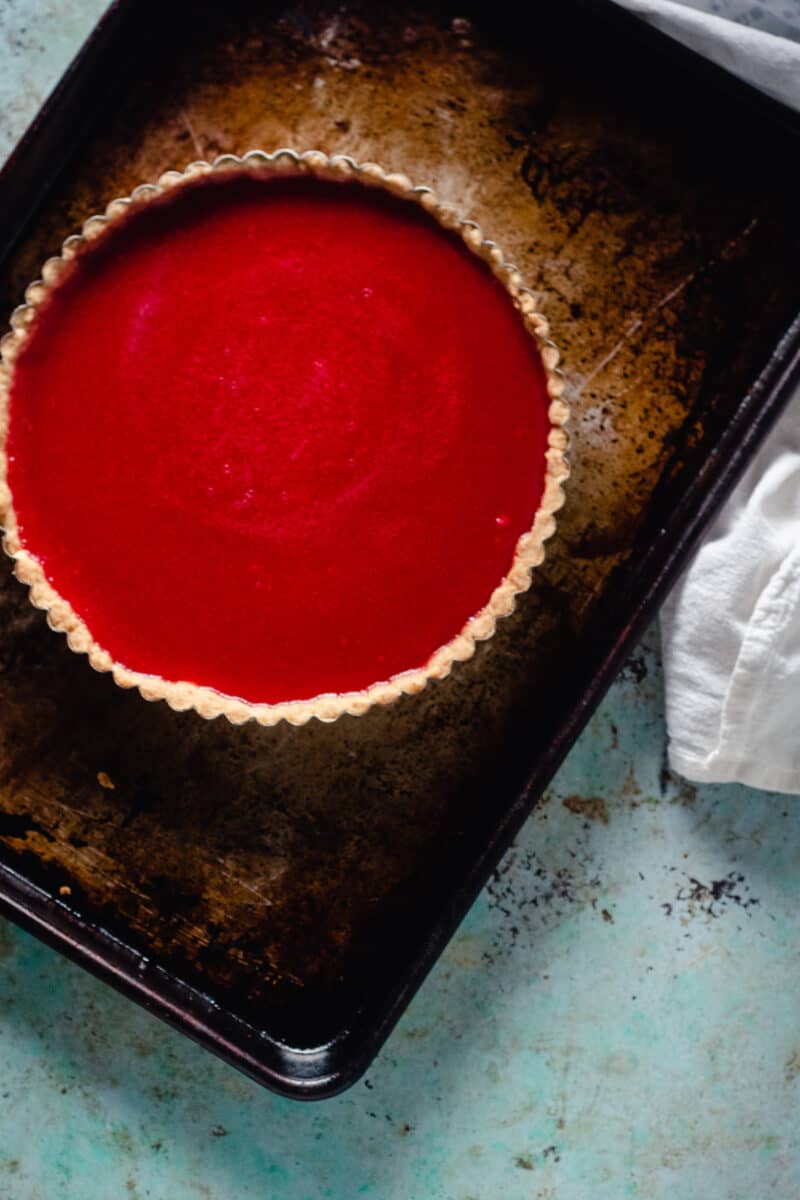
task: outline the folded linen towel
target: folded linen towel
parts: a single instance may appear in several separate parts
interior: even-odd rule
[[[711,782],[736,781],[758,787],[800,794],[800,397],[798,393],[759,452],[664,605],[661,616],[670,765],[692,780]],[[800,5],[789,0],[762,0],[758,6],[735,0],[617,0],[644,18],[777,98],[800,109]]]

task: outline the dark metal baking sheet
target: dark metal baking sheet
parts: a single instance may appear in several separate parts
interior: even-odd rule
[[[365,1068],[580,730],[706,519],[720,501],[800,374],[800,240],[788,177],[797,174],[799,127],[793,115],[610,6],[566,1],[517,13],[513,6],[187,4],[118,0],[0,176],[1,246],[0,311],[10,311],[41,262],[85,217],[137,184],[197,157],[290,145],[345,152],[406,171],[470,212],[522,267],[552,322],[570,381],[574,472],[558,534],[520,610],[451,679],[368,717],[297,729],[234,728],[142,702],[93,672],[48,630],[4,567],[0,594],[0,909],[268,1086],[294,1096],[327,1096],[352,1082]]]

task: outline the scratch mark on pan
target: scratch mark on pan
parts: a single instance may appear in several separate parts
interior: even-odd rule
[[[579,398],[583,392],[600,373],[617,357],[628,341],[637,334],[640,329],[662,309],[688,287],[701,271],[711,263],[709,263],[686,276],[682,281],[667,293],[650,309],[642,316],[635,319],[623,333],[617,342],[600,360],[572,393],[574,399]]]
[[[645,325],[687,288],[696,278],[714,266],[719,260],[723,259],[749,235],[758,223],[758,217],[754,216],[743,229],[726,242],[720,251],[690,273],[664,295],[649,309],[641,316],[633,320],[615,344],[600,360],[576,388],[572,392],[573,399],[578,399],[595,378],[614,360],[624,347],[638,332]]]
[[[204,157],[204,149],[197,135],[188,113],[185,109],[180,109],[180,115],[184,122],[188,131],[198,158]]]
[[[216,859],[223,869],[223,874],[234,877],[237,886],[253,895],[262,903],[267,907],[272,907],[275,903],[269,896],[244,880],[233,872],[222,857],[216,855]]]

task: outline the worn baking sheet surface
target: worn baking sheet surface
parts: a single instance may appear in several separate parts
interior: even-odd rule
[[[562,32],[435,8],[291,5],[278,16],[261,5],[203,6],[184,27],[161,31],[168,52],[119,98],[64,174],[0,283],[0,309],[10,311],[41,263],[84,218],[133,186],[198,157],[289,145],[374,159],[433,187],[480,222],[537,289],[563,353],[572,406],[573,474],[559,530],[532,589],[495,638],[448,680],[385,711],[301,729],[236,728],[149,705],[96,674],[49,631],[5,566],[0,593],[0,841],[3,860],[52,890],[69,887],[63,901],[263,1027],[300,1045],[326,1039],[373,991],[395,976],[475,856],[553,732],[553,683],[568,681],[582,653],[581,639],[612,572],[630,555],[646,519],[667,522],[669,482],[690,448],[715,435],[799,302],[800,250],[792,206],[778,182],[758,168],[746,169],[727,138],[677,114],[671,98],[641,100],[593,48],[565,46]]]

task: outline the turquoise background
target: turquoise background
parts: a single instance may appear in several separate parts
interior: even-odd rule
[[[667,771],[657,631],[651,630],[570,755],[554,784],[362,1083],[335,1100],[305,1107],[267,1093],[7,923],[0,920],[0,1200],[190,1200],[349,1200],[363,1195],[378,1200],[735,1200],[795,1200],[800,1194],[800,1162],[797,1112],[800,1071],[800,940],[797,800],[732,786],[695,788]],[[104,6],[101,0],[4,0],[0,7],[0,160],[6,155]]]

